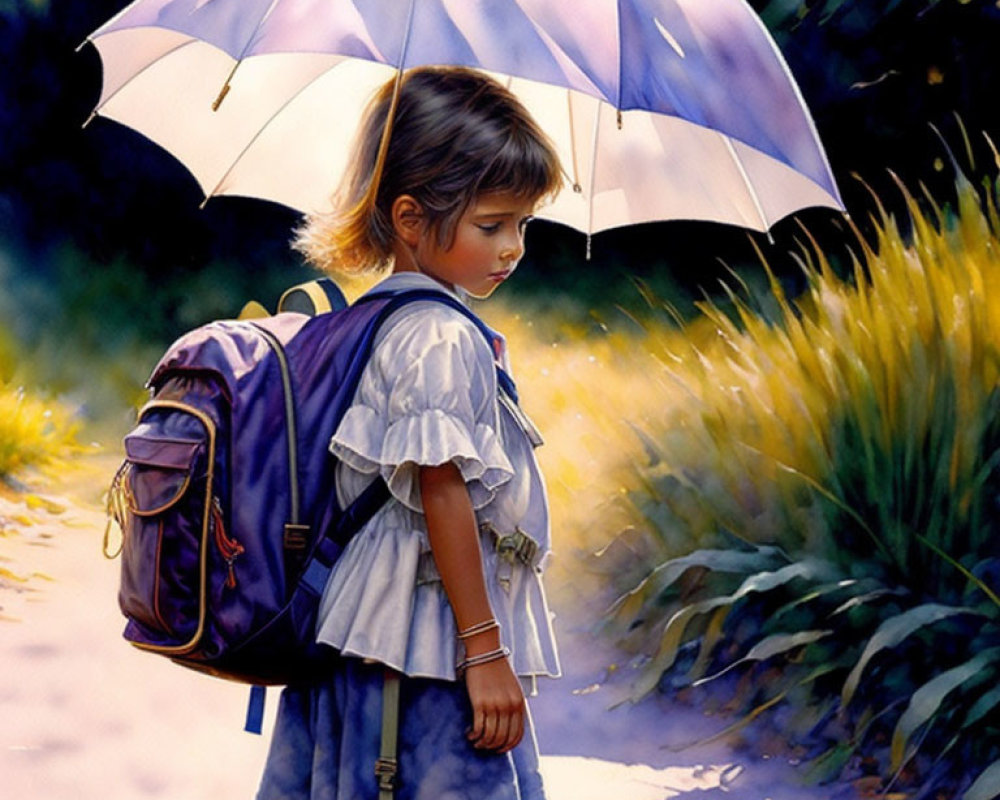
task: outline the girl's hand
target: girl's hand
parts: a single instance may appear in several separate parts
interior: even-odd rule
[[[475,748],[505,753],[514,748],[523,738],[525,719],[525,699],[520,682],[513,672],[508,660],[504,658],[468,668],[465,674],[466,685],[473,711],[473,725],[467,737]]]

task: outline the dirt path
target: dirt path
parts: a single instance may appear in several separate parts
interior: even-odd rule
[[[8,587],[0,597],[4,619],[0,624],[0,696],[4,713],[0,728],[0,769],[6,797],[42,800],[160,798],[250,797],[253,766],[262,761],[264,742],[258,738],[238,735],[242,692],[234,686],[209,682],[126,647],[120,638],[121,620],[114,602],[118,564],[103,559],[99,545],[104,522],[93,486],[108,464],[92,461],[64,495],[46,497],[65,512],[57,514],[28,509],[7,497],[0,513],[10,519],[26,518],[34,524],[15,527],[1,542],[9,571],[28,581]]]
[[[253,797],[269,738],[243,733],[246,688],[197,675],[127,646],[121,638],[122,621],[115,602],[119,566],[100,555],[104,516],[98,500],[116,459],[101,455],[88,458],[46,493],[0,491],[0,796],[22,800],[137,800],[144,798],[192,800]],[[569,676],[537,703],[536,715],[550,800],[660,800],[690,791],[703,798],[721,790],[720,783],[741,773],[723,749],[669,761],[650,744],[649,725],[664,724],[657,709],[624,709],[607,716],[603,698],[580,692],[592,663],[573,656],[573,642],[568,642]],[[803,796],[744,788],[734,795],[744,800]],[[270,692],[265,735],[278,697]],[[670,719],[672,724],[685,724],[683,717]]]

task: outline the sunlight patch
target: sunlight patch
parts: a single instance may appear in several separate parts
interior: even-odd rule
[[[642,764],[633,765],[576,756],[542,756],[541,769],[545,782],[547,794],[555,800],[606,800],[613,797],[635,800],[663,800],[689,792],[709,790],[722,787],[734,777],[732,765],[717,765],[658,769]]]

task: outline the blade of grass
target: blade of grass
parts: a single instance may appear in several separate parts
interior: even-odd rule
[[[891,769],[896,772],[914,753],[906,754],[907,745],[914,732],[925,723],[929,723],[941,707],[948,695],[976,676],[990,664],[996,662],[1000,656],[1000,648],[992,648],[981,653],[974,658],[961,665],[941,673],[916,690],[911,697],[909,704],[897,724],[893,734],[890,753]]]
[[[748,663],[767,660],[776,656],[808,645],[827,637],[834,632],[830,630],[799,631],[793,634],[777,634],[770,636],[753,646],[747,654],[718,672],[694,682],[695,687],[715,680],[741,665]]]
[[[989,765],[976,779],[963,796],[961,800],[993,800],[1000,795],[1000,759]]]
[[[665,626],[656,655],[645,667],[632,692],[632,699],[636,701],[652,691],[657,685],[663,673],[674,664],[688,625],[695,617],[724,606],[729,606],[750,594],[766,592],[797,579],[821,579],[829,574],[829,565],[812,559],[794,563],[773,572],[764,572],[748,577],[736,592],[729,595],[712,598],[685,606],[672,615]]]
[[[637,611],[644,597],[656,596],[668,589],[690,569],[701,567],[717,572],[740,574],[770,569],[784,561],[778,549],[773,547],[761,547],[754,551],[724,550],[700,550],[659,564],[634,588],[614,601],[607,613],[614,614]]]
[[[908,610],[883,621],[873,636],[869,639],[861,656],[845,681],[841,695],[841,707],[847,708],[859,685],[862,674],[872,658],[885,649],[893,648],[922,627],[928,626],[946,618],[960,614],[979,614],[974,609],[929,603]]]
[[[956,569],[971,583],[979,589],[1000,609],[1000,597],[984,582],[976,576],[963,565],[951,556],[939,548],[922,535],[918,534],[916,536],[917,540],[932,550],[936,554]]]

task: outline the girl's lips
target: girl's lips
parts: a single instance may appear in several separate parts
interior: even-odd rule
[[[490,280],[497,282],[501,282],[507,279],[511,275],[512,270],[503,270],[501,271],[494,272],[489,275]]]

